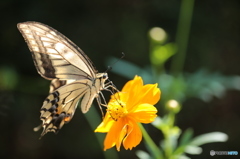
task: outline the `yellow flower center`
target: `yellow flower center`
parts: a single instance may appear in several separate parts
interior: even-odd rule
[[[110,105],[108,105],[108,109],[107,110],[112,118],[112,119],[116,121],[120,118],[124,117],[127,113],[128,112],[125,106],[125,103],[120,103],[120,101],[116,101],[118,102],[115,102]]]

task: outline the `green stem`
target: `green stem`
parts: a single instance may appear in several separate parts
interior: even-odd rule
[[[164,129],[162,130],[164,135],[165,141],[164,139],[165,145],[165,154],[166,158],[169,158],[167,159],[171,158],[172,153],[173,151],[173,147],[172,143],[171,138],[172,133],[168,131],[171,131],[173,129],[175,121],[175,114],[170,112],[168,115],[168,124],[169,128],[168,129]]]
[[[87,119],[89,124],[93,131],[94,130],[95,130],[98,125],[103,120],[101,119],[99,114],[94,106],[92,106],[90,111],[89,112],[85,114],[86,119]],[[104,156],[105,159],[118,159],[118,155],[115,149],[114,150],[113,148],[103,152]],[[103,150],[103,148],[102,144],[103,146],[104,136],[103,138],[102,134],[97,133],[95,134],[98,142],[101,146],[102,148]]]
[[[147,145],[154,156],[155,159],[163,159],[163,156],[161,151],[157,145],[156,147],[156,145],[153,141],[149,135],[146,131],[144,127],[143,127],[141,123],[138,124],[142,132],[143,136],[143,138],[144,138]]]
[[[185,60],[186,52],[188,43],[189,35],[191,24],[192,17],[194,5],[194,0],[182,0],[180,11],[178,26],[176,37],[176,43],[178,48],[178,52],[174,57],[172,62],[171,71],[174,75],[178,75],[183,69],[184,64]]]

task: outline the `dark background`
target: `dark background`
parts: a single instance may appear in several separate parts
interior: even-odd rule
[[[83,114],[77,109],[74,118],[69,124],[65,125],[58,135],[49,133],[39,141],[40,132],[33,132],[32,128],[40,124],[39,115],[39,110],[43,101],[47,95],[49,82],[41,78],[34,67],[30,52],[20,33],[17,29],[17,23],[28,21],[38,21],[53,27],[65,35],[80,47],[91,58],[99,72],[103,72],[107,69],[106,58],[112,56],[119,58],[123,51],[126,55],[125,60],[142,67],[150,64],[149,55],[149,43],[147,35],[150,28],[157,26],[164,28],[168,33],[170,42],[175,40],[177,26],[181,1],[177,0],[77,0],[43,0],[39,1],[25,0],[0,0],[1,21],[0,30],[0,55],[0,121],[1,125],[0,140],[0,158],[16,158],[43,158],[47,159],[64,158],[68,159],[81,158],[103,158],[102,146],[97,141],[94,133]],[[195,2],[186,60],[184,71],[191,73],[201,68],[206,68],[213,72],[217,71],[225,75],[240,75],[240,69],[239,65],[240,59],[240,0],[197,0]],[[240,91],[230,90],[221,99],[215,98],[207,103],[193,98],[185,101],[182,110],[177,117],[177,125],[183,130],[192,127],[195,135],[216,131],[220,131],[229,135],[229,140],[225,143],[215,143],[204,145],[202,155],[189,157],[194,158],[212,158],[209,154],[209,150],[228,151],[240,151]],[[139,149],[144,150],[146,146],[142,143],[131,151],[122,150],[119,154],[119,158],[136,158],[135,151]],[[109,78],[120,88],[129,80],[109,71]],[[157,130],[153,130],[151,136],[159,138],[156,143],[161,139]],[[219,158],[224,156],[214,156]],[[135,73],[132,72],[134,78]]]

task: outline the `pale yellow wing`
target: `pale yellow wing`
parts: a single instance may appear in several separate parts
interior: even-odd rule
[[[97,72],[93,66],[92,62],[82,50],[70,40],[56,30],[44,24],[36,22],[25,22],[18,24],[18,28],[22,34],[32,54],[34,62],[39,74],[43,77],[50,80],[57,78],[62,80],[75,79],[91,78],[95,78]]]

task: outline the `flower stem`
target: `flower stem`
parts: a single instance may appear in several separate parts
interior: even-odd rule
[[[164,135],[165,141],[164,139],[165,145],[165,154],[166,158],[170,158],[172,154],[173,150],[173,146],[172,144],[171,137],[172,133],[170,132],[174,126],[175,120],[175,114],[171,112],[170,112],[168,116],[168,124],[169,128],[164,131],[165,130],[162,130]]]
[[[192,17],[194,5],[194,0],[182,0],[180,11],[178,26],[176,37],[176,41],[178,49],[178,52],[173,58],[171,69],[171,71],[174,75],[178,75],[183,69],[184,64],[185,60],[186,53],[188,42],[191,24]]]
[[[89,110],[89,112],[85,114],[85,116],[89,124],[93,131],[94,130],[97,126],[101,121],[100,115],[99,114],[96,109],[96,107],[92,107],[90,112]],[[103,154],[105,159],[110,159],[115,158],[113,159],[118,159],[118,155],[115,149],[109,149],[108,151],[104,151]],[[103,150],[102,142],[103,144],[104,136],[101,135],[103,134],[95,133],[97,141],[101,146]]]
[[[138,124],[142,132],[143,136],[143,139],[144,137],[146,143],[153,155],[155,159],[163,159],[163,156],[161,151],[157,145],[156,147],[156,145],[153,141],[149,135],[146,131],[142,124],[140,123]]]

